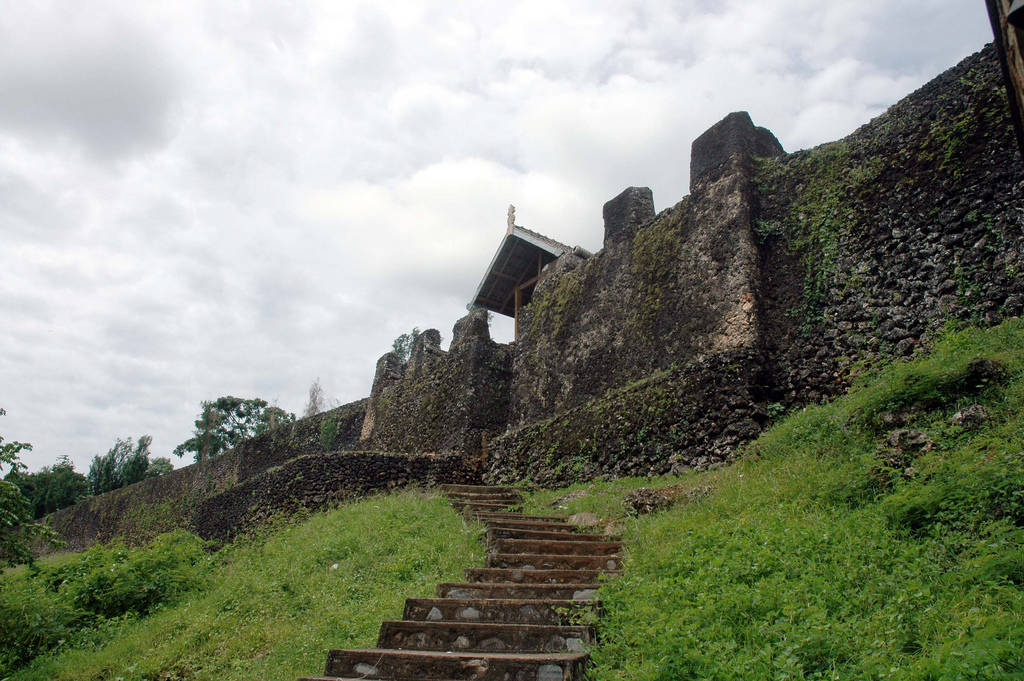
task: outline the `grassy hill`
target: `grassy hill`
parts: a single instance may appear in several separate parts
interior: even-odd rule
[[[594,679],[1024,679],[1024,324],[1015,319],[993,329],[948,332],[929,357],[862,372],[848,397],[783,417],[733,465],[671,478],[602,481],[530,494],[527,511],[592,512],[623,533],[628,551],[625,575],[601,588],[605,611],[591,674]],[[371,498],[280,526],[209,554],[190,535],[167,535],[148,549],[99,548],[4,576],[0,584],[0,660],[12,679],[291,679],[320,669],[327,648],[371,645],[381,619],[399,616],[404,597],[431,594],[433,585],[483,561],[478,529],[464,524],[443,500],[416,491]],[[638,487],[663,488],[663,493],[637,496],[670,504],[657,512],[634,517],[623,497]],[[954,415],[976,404],[988,414],[973,426],[954,424]],[[29,663],[22,654],[32,648],[41,654]]]

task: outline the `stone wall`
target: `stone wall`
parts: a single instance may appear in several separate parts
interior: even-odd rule
[[[238,462],[238,481],[245,480],[295,457],[316,453],[356,449],[359,444],[360,433],[368,400],[362,399],[299,420],[242,442],[232,453]]]
[[[415,340],[409,360],[404,365],[395,353],[388,353],[379,360],[363,427],[361,449],[414,453],[437,452],[462,452],[472,459],[481,454],[489,438],[503,431],[507,422],[509,386],[511,373],[511,348],[490,340],[486,312],[479,309],[456,323],[449,351],[440,350],[440,334],[435,330],[427,330]]]
[[[925,346],[948,323],[994,324],[1024,311],[1024,165],[1016,149],[997,57],[991,46],[947,71],[844,140],[760,164],[757,177],[761,209],[756,226],[764,260],[760,317],[768,321],[763,348],[771,361],[773,400],[789,406],[817,401],[846,390],[851,374],[867,364],[908,355]]]
[[[196,507],[204,499],[217,494],[235,484],[237,477],[237,460],[231,451],[201,464],[196,464],[171,471],[163,476],[149,479],[84,500],[47,516],[47,520],[67,544],[63,550],[80,551],[97,542],[106,542],[118,537],[133,543],[141,543],[163,532],[188,527]]]
[[[189,526],[205,539],[226,540],[279,514],[286,515],[300,509],[322,509],[342,500],[413,485],[431,486],[444,483],[466,484],[480,481],[474,474],[467,473],[463,458],[457,454],[437,456],[392,454],[373,452],[334,452],[299,457],[266,471],[199,503]]]
[[[740,443],[757,436],[768,412],[821,400],[846,390],[853,375],[865,365],[915,353],[948,323],[993,324],[1024,309],[1024,167],[1016,150],[996,53],[990,46],[943,74],[844,140],[786,156],[768,131],[754,127],[746,113],[731,114],[693,143],[691,196],[632,230],[606,229],[606,247],[587,261],[567,256],[549,266],[521,320],[522,333],[515,350],[510,432],[493,442],[486,478],[495,482],[528,478],[551,485],[602,475],[663,473],[683,465],[702,466],[731,457]]]
[[[708,150],[703,172],[695,181],[692,194],[671,208],[628,229],[606,225],[605,248],[586,260],[567,255],[547,267],[530,303],[521,314],[519,338],[515,344],[510,421],[516,427],[548,417],[657,371],[688,363],[703,354],[757,348],[758,336],[755,301],[759,282],[759,258],[752,225],[754,183],[750,148],[767,148],[766,135],[774,142],[771,153],[783,152],[769,132],[754,127],[746,113],[733,114],[701,138],[701,147]],[[645,214],[618,206],[625,198],[645,205],[647,198],[632,188],[606,205],[605,216]],[[757,142],[736,141],[736,137],[750,137]]]
[[[742,350],[714,354],[680,367],[669,368],[540,422],[531,423],[511,431],[492,442],[486,479],[491,484],[511,483],[527,479],[545,486],[565,485],[599,476],[644,476],[666,474],[688,468],[702,469],[731,458],[739,445],[757,435],[768,418],[763,408],[761,377],[762,359],[754,352]]]
[[[162,532],[190,526],[197,508],[206,500],[289,460],[302,455],[355,448],[367,401],[359,400],[295,422],[253,438],[213,459],[174,470],[163,476],[150,479],[94,497],[49,515],[48,521],[67,543],[69,550],[81,550],[96,542],[106,542],[118,536],[134,542],[144,541]]]

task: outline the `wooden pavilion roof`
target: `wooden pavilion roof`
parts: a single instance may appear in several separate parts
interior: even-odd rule
[[[512,226],[508,230],[492,260],[474,296],[473,304],[510,317],[516,317],[516,290],[520,291],[520,307],[528,302],[537,279],[544,266],[573,248],[520,226]]]

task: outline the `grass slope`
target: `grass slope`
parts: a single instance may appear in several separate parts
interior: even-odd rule
[[[461,577],[461,568],[483,564],[483,553],[478,531],[467,527],[443,499],[412,492],[368,498],[275,530],[260,538],[239,541],[213,555],[197,588],[148,615],[106,620],[74,637],[74,642],[39,658],[9,677],[16,681],[69,679],[74,681],[109,679],[160,681],[255,679],[290,679],[321,672],[329,647],[374,647],[381,620],[400,618],[405,597],[433,595],[436,583]],[[14,581],[30,579],[24,572],[5,577],[3,589],[14,589]]]
[[[925,360],[893,365],[863,380],[849,395],[833,403],[804,410],[778,424],[751,446],[745,458],[733,466],[676,478],[603,482],[532,495],[530,510],[592,511],[622,528],[628,551],[625,576],[601,587],[606,614],[600,625],[601,645],[593,651],[592,679],[669,680],[683,679],[1024,679],[1024,327],[1017,319],[992,330],[950,333]],[[712,493],[649,516],[627,518],[622,494],[642,483],[651,486],[711,487]],[[884,444],[895,418],[928,434],[935,445],[927,451],[899,455]],[[950,423],[956,410],[974,403],[983,404],[993,419],[971,433]]]

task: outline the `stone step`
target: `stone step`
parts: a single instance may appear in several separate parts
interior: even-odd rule
[[[585,652],[584,645],[593,642],[594,634],[592,627],[575,625],[552,625],[489,623],[457,621],[384,621],[381,627],[377,644],[379,648],[411,650],[498,652],[536,653],[547,652]]]
[[[460,583],[442,583],[437,586],[437,597],[446,598],[487,599],[558,599],[588,601],[596,598],[597,583],[566,583],[562,584],[464,582]]]
[[[567,540],[497,539],[488,547],[493,553],[504,554],[522,553],[572,555],[583,556],[618,555],[621,549],[621,542]]]
[[[521,507],[518,500],[509,502],[501,501],[489,501],[474,499],[450,499],[449,501],[457,510],[464,511],[471,509],[480,513],[518,513],[515,509]]]
[[[486,538],[489,544],[499,539],[530,539],[563,541],[561,540],[582,541],[608,541],[621,542],[621,537],[617,535],[591,534],[576,532],[555,531],[499,527],[488,526],[486,533]]]
[[[488,522],[492,521],[503,522],[547,523],[552,524],[568,524],[567,518],[559,516],[544,516],[526,515],[520,512],[481,511],[476,514],[478,519],[482,522]]]
[[[463,499],[459,498],[450,498],[449,503],[456,509],[464,509],[468,507],[478,508],[482,512],[511,512],[505,509],[516,509],[512,512],[521,512],[522,504],[522,499],[515,497],[496,497],[472,498]]]
[[[518,491],[512,492],[455,492],[445,495],[451,500],[461,500],[465,501],[470,500],[495,501],[513,500],[522,501],[522,496]]]
[[[531,530],[551,532],[556,532],[566,534],[575,534],[579,528],[575,526],[562,522],[553,522],[534,520],[525,517],[518,519],[514,518],[482,519],[487,529]]]
[[[597,583],[603,574],[608,577],[617,576],[621,573],[616,571],[581,569],[573,570],[525,570],[521,568],[473,568],[464,570],[465,580],[469,582],[514,583],[534,584],[539,583],[555,584],[578,583]]]
[[[403,618],[410,621],[469,621],[523,624],[570,624],[590,612],[600,613],[600,602],[596,600],[545,599],[416,598],[406,600]]]
[[[454,493],[511,493],[520,494],[521,492],[518,488],[510,486],[468,485],[458,484],[441,484],[438,488],[442,493],[447,496]]]
[[[621,569],[621,558],[616,555],[576,555],[542,554],[498,553],[491,553],[486,557],[486,567],[502,568],[545,569],[582,569],[615,570]]]
[[[464,681],[506,681],[510,680],[537,681],[580,681],[587,657],[587,653],[465,653],[383,649],[329,650],[324,677],[351,677],[363,679],[418,679]]]

